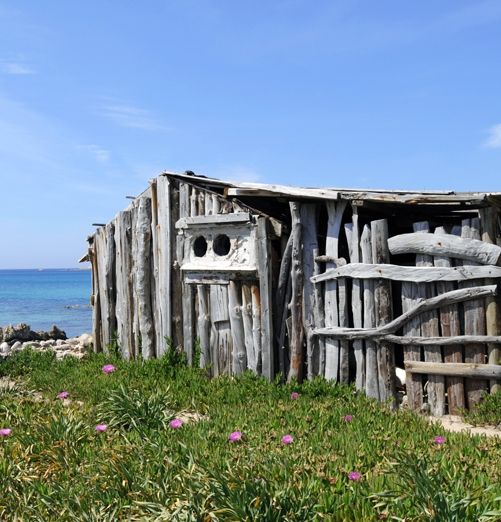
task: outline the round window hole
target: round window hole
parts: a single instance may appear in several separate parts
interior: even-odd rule
[[[226,256],[230,251],[231,245],[229,237],[226,234],[222,234],[215,237],[213,244],[213,249],[216,254],[220,256]]]
[[[198,236],[195,240],[193,244],[193,251],[195,256],[198,257],[202,257],[206,254],[208,246],[206,239],[202,236]]]

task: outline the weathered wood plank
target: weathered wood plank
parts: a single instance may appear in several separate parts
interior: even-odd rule
[[[362,340],[354,340],[353,346],[356,364],[355,384],[357,390],[365,390],[366,370],[366,363],[364,349],[364,344]],[[360,239],[358,221],[358,208],[352,205],[352,222],[350,238],[348,242],[350,259],[351,263],[359,263],[360,259]],[[363,326],[363,311],[361,295],[362,289],[362,282],[355,280],[352,283],[352,296],[351,300],[353,319],[353,326],[359,328]]]
[[[151,241],[152,247],[151,270],[151,277],[150,282],[151,290],[152,308],[153,320],[155,331],[155,352],[159,357],[159,350],[162,350],[163,340],[161,330],[161,318],[160,301],[158,280],[159,274],[158,260],[159,256],[158,245],[158,191],[157,178],[150,181],[151,203]]]
[[[153,320],[151,296],[151,199],[143,197],[138,199],[138,211],[135,231],[137,244],[137,263],[135,292],[138,312],[140,337],[141,354],[144,359],[155,357],[155,334]]]
[[[242,316],[241,290],[239,284],[234,281],[230,281],[228,288],[230,322],[231,326],[232,344],[232,372],[234,375],[238,375],[244,372],[247,368],[247,359],[245,341],[245,337]]]
[[[319,286],[312,283],[311,279],[315,273],[319,272],[318,264],[315,263],[315,258],[319,253],[317,222],[317,212],[318,208],[317,204],[307,203],[301,204],[300,217],[303,229],[303,251],[302,255],[303,269],[303,326],[306,334],[307,354],[306,360],[307,364],[307,378],[311,380],[315,376],[320,374],[320,353],[323,349],[324,340],[312,333],[315,326],[319,327],[323,326],[323,301]]]
[[[291,235],[293,239],[291,269],[292,291],[292,296],[290,304],[292,321],[291,323],[290,352],[290,365],[288,377],[288,382],[295,380],[301,382],[303,375],[303,351],[304,335],[302,311],[303,291],[303,265],[302,261],[303,249],[303,235],[301,219],[301,207],[299,203],[295,202],[290,202],[291,222]]]
[[[262,374],[264,377],[271,381],[274,376],[273,324],[272,323],[272,286],[271,281],[272,277],[271,266],[271,247],[267,232],[267,218],[261,216],[256,219],[257,229],[257,253],[261,307],[261,352]]]
[[[498,209],[492,207],[488,207],[484,209],[480,209],[480,216],[482,231],[482,240],[487,243],[492,244],[497,244],[498,236],[498,224],[499,214]],[[494,298],[488,298],[486,301],[486,331],[488,335],[496,336],[501,334],[501,308],[498,301]],[[490,344],[487,346],[488,352],[488,364],[499,364],[501,361],[501,348],[496,345]],[[496,393],[501,392],[501,386],[499,382],[492,381],[490,384],[490,393]],[[490,280],[484,282],[489,285],[495,281]]]
[[[470,300],[463,305],[464,313],[464,331],[465,335],[485,335],[486,331],[486,326],[484,304],[484,300]],[[468,408],[471,408],[480,402],[488,388],[488,384],[486,380],[471,379],[465,382],[467,404]],[[486,347],[478,344],[464,344],[464,362],[469,363],[483,364],[486,362],[485,358]],[[466,219],[462,221],[461,237],[471,241],[478,241],[480,237],[480,223],[478,218],[474,218],[470,220]],[[467,287],[474,283],[466,282],[459,285]],[[487,246],[493,246],[486,243],[480,242]]]
[[[379,400],[379,388],[377,364],[377,347],[374,341],[368,339],[365,341],[366,353],[366,395]],[[363,282],[363,327],[367,329],[371,329],[376,326],[375,313],[374,288],[374,283],[371,279]],[[361,238],[361,251],[363,263],[372,263],[371,229],[369,225],[364,225]]]
[[[219,285],[210,285],[210,315],[212,327],[211,344],[211,352],[214,368],[218,372],[214,375],[219,375],[224,374],[231,375],[232,349],[232,343],[229,311],[228,290],[227,286]]]
[[[451,376],[458,376],[476,379],[494,379],[501,380],[501,365],[480,364],[470,363],[438,363],[406,361],[405,366],[406,372],[432,375]]]
[[[252,296],[250,284],[244,282],[242,285],[242,320],[244,332],[244,338],[247,362],[247,365],[250,370],[256,373],[257,371],[257,361],[253,338],[253,328],[252,305]]]
[[[422,337],[418,336],[414,337],[404,337],[391,334],[388,334],[381,337],[389,342],[406,346],[414,344],[419,345],[444,345],[457,346],[466,343],[475,343],[484,344],[486,343],[501,344],[501,336],[465,335],[460,335],[441,337]]]
[[[250,288],[251,290],[252,318],[252,331],[256,373],[261,374],[262,372],[262,344],[263,340],[262,327],[262,316],[260,290],[261,284],[252,284]]]
[[[209,300],[209,288],[202,285],[197,288],[198,310],[198,325],[200,348],[200,367],[205,368],[209,367],[211,363],[210,350],[210,323]]]
[[[103,351],[102,341],[101,316],[100,301],[99,278],[96,248],[96,234],[94,234],[92,246],[89,247],[89,256],[92,267],[92,286],[93,290],[91,298],[92,308],[93,334],[93,350],[98,353]]]
[[[279,371],[284,379],[286,376],[286,367],[285,363],[286,357],[285,335],[286,327],[286,320],[289,313],[288,306],[291,298],[289,288],[291,285],[291,264],[292,258],[293,236],[290,234],[283,252],[279,272],[277,288],[275,296],[274,331],[276,335],[276,342],[278,349]]]
[[[182,305],[182,280],[180,268],[184,254],[182,241],[175,228],[175,223],[179,218],[181,210],[181,198],[182,192],[181,187],[174,185],[171,181],[169,190],[170,198],[170,225],[169,229],[171,260],[170,264],[171,280],[171,290],[170,294],[171,312],[170,322],[171,328],[171,338],[172,346],[176,349],[182,349],[183,343],[183,328]]]
[[[500,259],[501,255],[501,247],[493,244],[485,243],[477,239],[473,239],[464,237],[459,237],[449,234],[438,237],[434,234],[422,232],[414,232],[416,233],[403,234],[389,238],[388,244],[391,254],[410,254],[439,255],[457,258],[473,262],[490,265],[496,265]]]
[[[164,354],[166,347],[166,339],[172,339],[172,297],[174,293],[171,276],[173,242],[171,236],[172,232],[171,223],[175,216],[171,216],[172,201],[174,194],[168,176],[158,176],[156,186],[156,203],[157,207],[156,218],[156,252],[155,269],[157,294],[157,311],[156,315],[159,319],[159,324],[155,324],[156,332],[156,351],[158,357]],[[152,216],[154,215],[153,210],[154,200],[152,196]],[[176,193],[173,203],[176,203],[178,198]]]
[[[440,315],[441,335],[449,342],[446,344],[442,342],[445,363],[462,363],[462,346],[455,343],[450,343],[449,337],[456,337],[461,335],[461,329],[458,305],[452,305],[440,309]],[[455,376],[447,376],[446,381],[449,414],[459,414],[465,407],[465,403],[464,384],[463,379]],[[445,256],[436,256],[433,258],[435,266],[444,267],[451,267],[451,259]],[[454,284],[450,282],[437,282],[437,291],[439,294],[448,292],[454,289]],[[442,226],[435,229],[435,234],[440,235],[445,234],[445,230]]]
[[[445,380],[443,376],[431,375],[428,378],[427,394],[428,392],[428,403],[430,407],[431,414],[438,417],[445,414]],[[440,335],[437,310],[434,309],[421,314],[421,335],[424,337],[436,337]],[[423,349],[424,353],[425,362],[442,363],[441,347],[436,345],[424,345]],[[431,297],[437,294],[434,283],[418,284],[418,290],[420,297]],[[416,255],[416,266],[425,266],[429,267],[433,265],[433,257],[422,254]],[[414,223],[414,231],[425,233],[429,232],[429,225],[427,221]]]
[[[329,201],[326,203],[328,214],[328,218],[326,244],[326,256],[333,258],[338,258],[339,250],[338,246],[340,229],[343,216],[346,205],[346,201]],[[325,309],[324,323],[327,328],[338,327],[339,323],[339,312],[337,298],[337,280],[332,280],[325,283],[324,305]],[[338,377],[339,363],[339,341],[330,338],[325,341],[325,379],[337,381]],[[330,262],[326,264],[326,269],[335,268]]]
[[[395,407],[396,390],[395,387],[395,369],[394,352],[390,344],[386,341],[379,342],[377,352],[378,374],[379,389],[380,399],[385,402],[390,401],[391,407]],[[376,325],[379,327],[384,327],[391,323],[392,315],[392,306],[391,285],[388,281],[382,280],[375,280],[374,287]],[[372,252],[374,263],[389,263],[388,238],[388,227],[386,219],[371,221],[372,245]]]
[[[131,292],[131,300],[129,305],[131,309],[132,315],[133,345],[133,353],[131,357],[135,358],[140,356],[141,336],[140,331],[136,289],[137,288],[138,266],[138,246],[136,230],[137,226],[138,208],[138,200],[135,199],[130,210],[131,216],[131,232],[132,236],[131,243],[131,265],[132,267],[130,276]]]
[[[182,345],[189,364],[192,364],[193,357],[194,337],[194,296],[193,287],[181,281],[182,317]],[[181,183],[180,188],[179,215],[180,219],[190,217],[192,209],[196,212],[196,194],[193,196],[190,185]],[[182,264],[188,255],[190,243],[182,236],[178,236],[179,239],[178,244],[178,263]]]
[[[133,294],[131,277],[132,263],[131,258],[132,236],[132,220],[130,211],[122,211],[117,216],[115,220],[116,267],[116,276],[117,304],[116,309],[118,340],[122,355],[126,359],[134,357],[134,341],[132,328],[133,324],[133,316],[132,312],[133,304]]]
[[[194,215],[184,218],[180,218],[176,223],[176,228],[181,229],[189,228],[191,226],[195,226],[198,228],[206,226],[211,226],[219,224],[226,224],[249,223],[251,215],[247,212],[237,212],[239,213],[219,214],[210,214],[199,216]]]
[[[409,374],[406,378],[406,389],[409,408],[419,412],[423,404],[423,384],[421,375]],[[405,313],[414,308],[419,301],[418,285],[410,282],[403,282],[401,289],[402,312]],[[420,322],[419,317],[416,316],[403,326],[403,335],[410,338],[414,338],[421,334]],[[420,343],[413,344],[411,343],[404,346],[404,358],[409,361],[420,361],[422,356],[422,351]]]
[[[387,279],[395,281],[399,281],[419,283],[436,282],[449,282],[470,280],[488,278],[501,278],[501,267],[488,265],[470,266],[447,267],[443,266],[418,266],[414,267],[408,266],[376,264],[367,264],[355,262],[332,269],[311,278],[316,283],[341,277],[346,277],[356,279]]]
[[[398,329],[402,327],[412,318],[423,312],[436,308],[470,300],[478,299],[490,296],[498,295],[498,285],[487,285],[485,286],[471,287],[452,291],[420,301],[417,305],[413,307],[389,323],[377,328],[371,329],[346,328],[334,327],[326,327],[314,330],[317,335],[322,335],[335,336],[339,338],[356,339],[377,338],[389,334],[395,333]]]

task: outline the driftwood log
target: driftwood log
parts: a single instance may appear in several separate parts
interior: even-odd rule
[[[365,340],[366,354],[366,394],[369,396],[379,400],[379,389],[377,359],[377,347],[375,342],[368,338]],[[376,326],[375,311],[374,288],[374,281],[368,280],[363,282],[363,328],[372,329]],[[361,238],[361,253],[363,263],[372,263],[373,257],[372,257],[371,234],[370,225],[364,225]]]
[[[390,343],[386,341],[382,340],[378,345],[377,353],[378,377],[380,400],[385,401],[390,401],[391,407],[395,407],[396,392],[395,383],[395,364],[394,353]],[[375,281],[374,287],[375,307],[376,325],[381,328],[387,327],[392,318],[392,302],[391,285],[389,281],[380,279]],[[389,263],[388,238],[388,226],[386,220],[378,220],[371,223],[372,239],[372,253],[374,262],[379,263]]]
[[[391,254],[408,254],[410,253],[428,255],[439,255],[462,259],[471,262],[475,262],[488,265],[496,265],[500,259],[501,255],[501,247],[493,244],[489,244],[474,238],[460,237],[448,234],[438,237],[434,234],[422,232],[416,232],[414,233],[404,234],[392,237],[388,240],[388,244]]]

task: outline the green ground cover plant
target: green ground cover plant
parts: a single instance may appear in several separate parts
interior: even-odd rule
[[[464,416],[466,421],[476,425],[484,425],[501,426],[501,392],[497,392],[497,393],[486,395],[482,401],[473,409],[470,411],[466,411]]]
[[[204,371],[186,367],[171,355],[158,360],[128,362],[112,356],[90,354],[80,361],[68,358],[58,362],[52,353],[37,353],[27,350],[0,362],[0,374],[17,385],[0,388],[0,478],[0,520],[77,521],[155,520],[160,521],[351,521],[380,520],[425,521],[501,521],[501,444],[499,439],[448,433],[407,411],[393,412],[349,387],[330,384],[320,378],[300,386],[271,383],[247,373],[237,378],[208,379]]]

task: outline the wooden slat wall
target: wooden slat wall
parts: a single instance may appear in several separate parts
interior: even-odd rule
[[[461,247],[442,226],[434,226],[436,233],[420,237],[410,233],[388,242],[388,223],[384,220],[368,221],[366,210],[360,223],[356,203],[346,212],[346,201],[291,202],[292,230],[282,238],[280,270],[276,269],[277,281],[273,284],[271,247],[267,218],[257,217],[257,241],[260,278],[256,280],[232,281],[228,284],[189,284],[182,281],[180,266],[189,246],[175,228],[177,219],[247,210],[238,203],[182,180],[161,176],[151,182],[151,187],[108,225],[97,230],[88,249],[93,271],[92,291],[95,351],[105,350],[116,337],[125,358],[161,356],[167,348],[166,339],[185,351],[188,361],[193,364],[195,340],[200,341],[200,366],[208,369],[213,376],[251,370],[272,379],[278,370],[290,379],[314,378],[319,375],[340,382],[355,382],[356,388],[379,400],[394,400],[395,343],[403,344],[404,360],[408,363],[407,388],[410,408],[420,409],[427,400],[434,415],[444,414],[446,403],[451,413],[477,403],[489,388],[486,380],[473,378],[474,371],[458,365],[468,363],[496,365],[499,354],[499,337],[501,333],[498,300],[493,297],[468,301],[421,314],[405,325],[403,334],[412,338],[412,343],[405,343],[397,334],[376,342],[368,338],[344,336],[316,335],[315,329],[345,328],[372,329],[394,320],[392,292],[398,287],[401,291],[402,312],[406,312],[422,299],[460,289],[480,285],[474,274],[474,259],[485,262],[497,255],[498,231],[498,213],[493,209],[481,211],[482,231],[478,219],[463,220],[461,236],[468,239],[468,255],[462,261],[436,253],[421,253],[432,237],[446,234],[446,242],[453,256]],[[375,279],[365,275],[390,262],[388,243],[398,248],[391,261],[398,264],[398,253],[416,249],[416,266],[432,267],[449,278],[445,281],[413,283],[408,279],[397,285],[399,274],[395,265],[388,266],[388,279]],[[457,366],[461,375],[440,376],[438,368],[447,362]],[[456,278],[452,272],[454,266],[469,266],[473,268]],[[413,230],[433,232],[428,224],[420,223]],[[457,339],[441,346],[437,341],[445,336]],[[499,381],[495,377],[490,383],[491,390],[497,390]],[[350,265],[335,275],[333,271],[349,261]],[[487,267],[478,274],[498,274]],[[488,333],[489,346],[479,341]],[[341,251],[347,253],[347,260],[338,259]],[[433,375],[423,374],[433,364]],[[325,214],[328,219],[324,225],[318,221]],[[488,247],[479,242],[481,232]],[[499,279],[486,279],[485,284],[492,284]],[[463,351],[460,341],[469,340]],[[364,272],[362,263],[370,265]],[[423,341],[430,336],[430,345]]]

